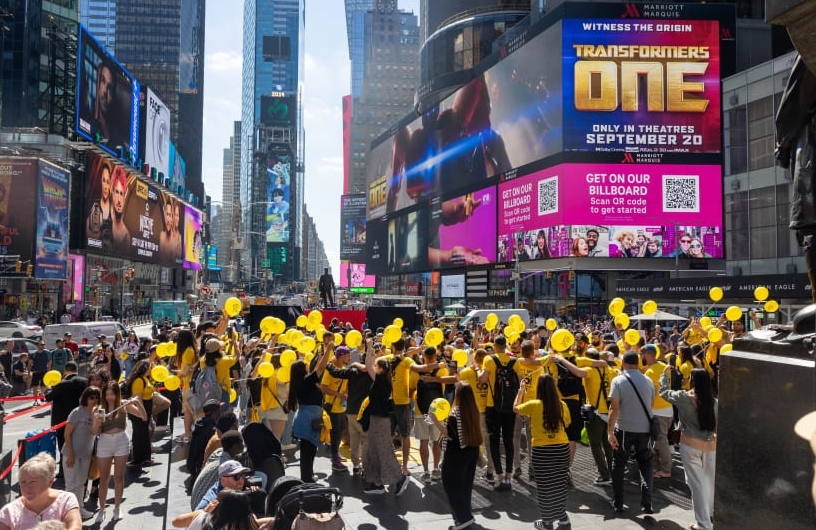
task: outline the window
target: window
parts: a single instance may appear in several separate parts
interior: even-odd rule
[[[774,166],[774,146],[773,97],[769,96],[748,104],[748,129],[749,151],[749,170],[755,170]]]
[[[727,111],[726,110],[725,121],[726,126],[725,135],[725,147],[727,152],[725,174],[730,175],[742,173],[747,170],[747,148],[746,107],[742,105]]]

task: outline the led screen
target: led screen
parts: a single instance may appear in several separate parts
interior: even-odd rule
[[[431,269],[487,264],[496,261],[496,186],[487,188],[445,200],[432,200],[429,223],[428,264]]]
[[[363,254],[365,250],[366,234],[366,194],[356,194],[354,195],[345,195],[341,196],[341,218],[340,222],[341,226],[341,243],[340,256],[341,260],[352,260]]]
[[[146,96],[147,97],[145,127],[145,147],[144,162],[161,173],[166,177],[171,177],[170,164],[170,130],[171,122],[169,109],[156,95],[149,87]]]
[[[340,273],[339,286],[342,288],[351,288],[354,293],[356,288],[362,288],[373,289],[376,285],[376,276],[366,273],[366,264],[362,263],[350,263],[344,260],[340,265]]]
[[[202,232],[201,211],[185,204],[184,209],[185,213],[184,218],[185,222],[184,237],[184,255],[183,264],[184,268],[196,270],[200,270],[202,266]]]

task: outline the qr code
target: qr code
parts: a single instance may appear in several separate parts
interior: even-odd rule
[[[700,207],[699,196],[700,198],[699,175],[663,175],[663,212],[700,212]]]
[[[538,182],[538,214],[539,216],[558,212],[558,176],[554,176]]]

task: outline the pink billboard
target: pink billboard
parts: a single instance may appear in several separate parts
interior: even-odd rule
[[[433,269],[492,263],[496,262],[496,186],[490,187],[446,200],[432,200],[429,226],[428,265]]]
[[[586,257],[723,257],[722,216],[722,182],[720,165],[605,164],[563,164],[503,183],[499,187],[499,216],[498,261],[507,261],[567,256]]]
[[[358,287],[373,288],[376,286],[376,276],[366,274],[366,265],[363,263],[350,263],[344,260],[340,265],[340,277],[339,286],[342,288],[360,288]],[[349,269],[351,272],[350,278],[351,282],[349,286]]]

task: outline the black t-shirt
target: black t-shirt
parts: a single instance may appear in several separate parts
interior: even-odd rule
[[[16,372],[18,370],[22,372],[25,372],[27,368],[27,363],[23,363],[22,361],[18,360],[13,364],[11,378],[12,382],[17,383],[24,383],[23,378],[17,375]]]
[[[378,374],[372,384],[369,393],[369,407],[371,407],[371,416],[388,417],[392,410],[390,402],[392,390],[392,385],[390,379],[380,374]]]
[[[37,373],[45,373],[48,369],[48,364],[50,356],[48,350],[44,350],[40,351],[34,351],[33,356],[32,372]]]
[[[311,371],[304,379],[298,388],[297,395],[297,401],[299,406],[316,405],[321,406],[323,402],[323,394],[319,387],[320,379],[315,371]]]

